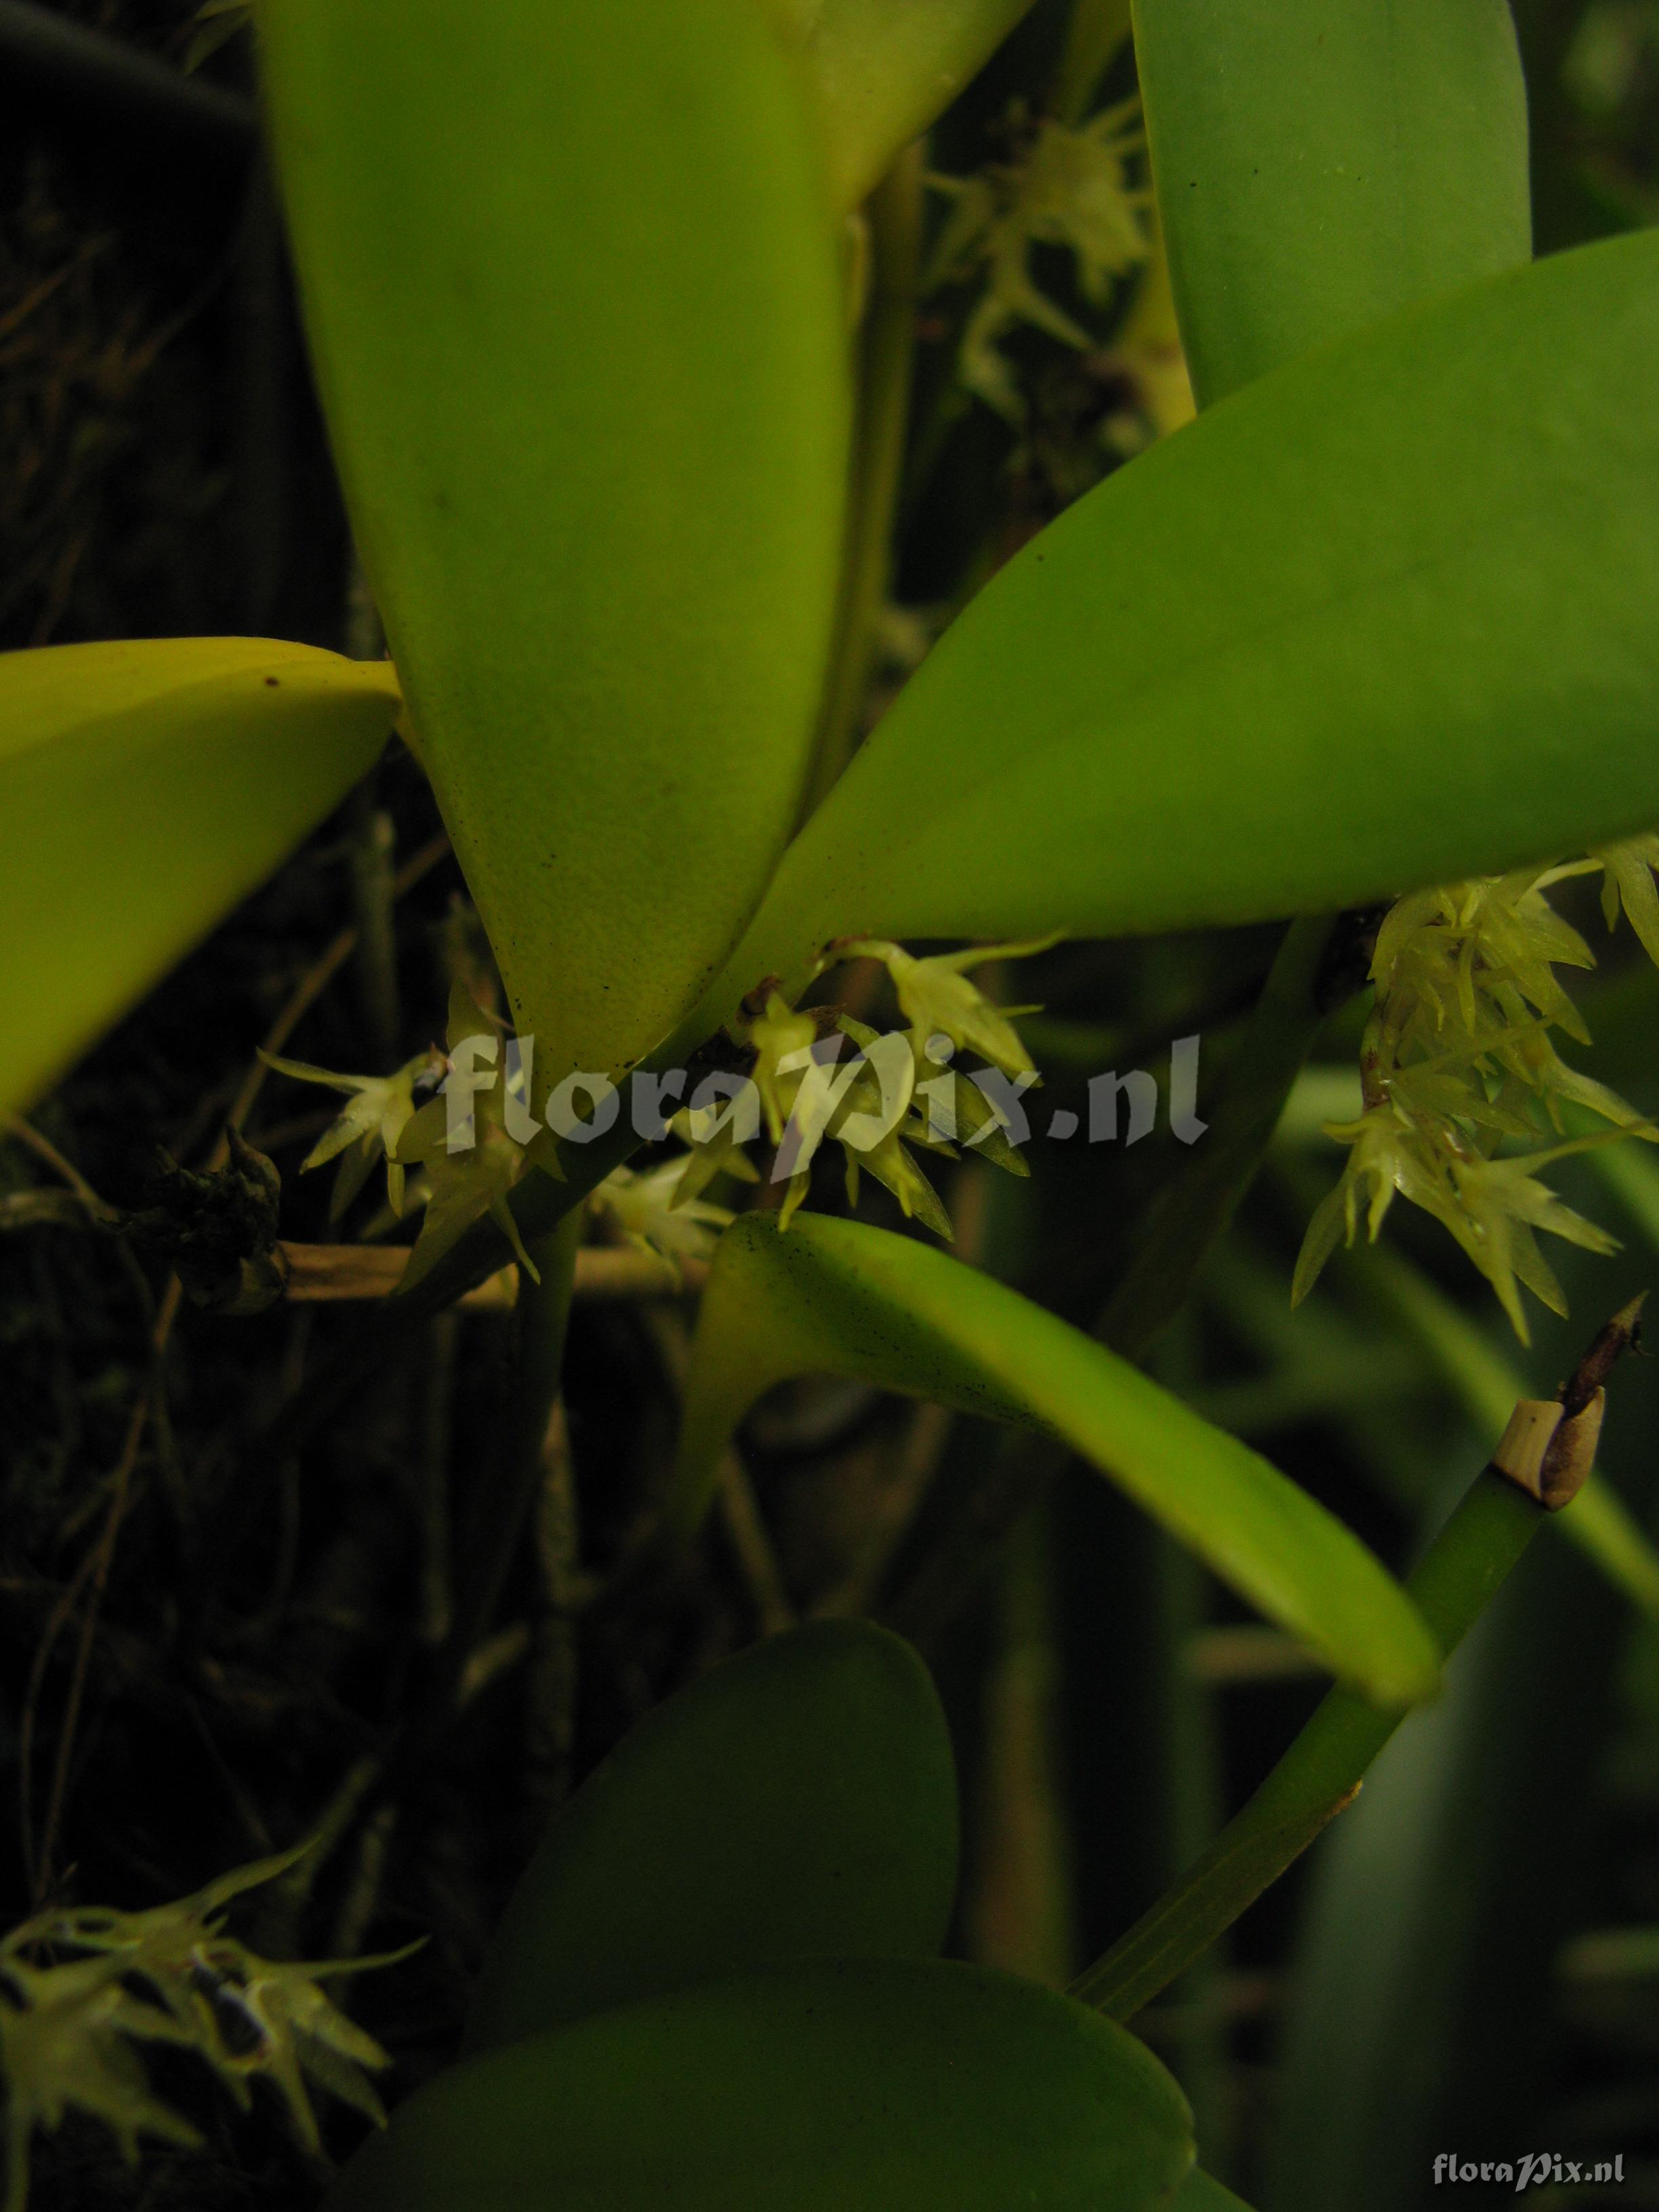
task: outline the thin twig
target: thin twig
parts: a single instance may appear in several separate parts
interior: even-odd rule
[[[357,947],[358,930],[350,925],[338,933],[301,980],[264,1039],[262,1051],[268,1055],[280,1054],[303,1017]],[[241,1133],[269,1073],[264,1060],[255,1057],[225,1117],[225,1124],[208,1163],[210,1169],[222,1168],[229,1156],[228,1131]],[[392,888],[394,897],[400,898],[446,857],[450,849],[447,836],[441,833],[418,849],[395,874]]]
[[[270,1949],[290,1951],[296,1948],[300,1922],[322,1872],[384,1776],[386,1761],[380,1753],[367,1753],[353,1761],[311,1828],[311,1847],[283,1874],[266,1887],[263,1897],[261,1940]]]
[[[814,1618],[848,1618],[871,1612],[889,1571],[933,1483],[957,1417],[951,1409],[929,1401],[921,1401],[911,1411],[902,1432],[889,1475],[876,1498],[859,1547],[844,1577],[819,1597],[811,1608]]]
[[[901,482],[908,410],[922,228],[922,160],[920,143],[904,150],[866,204],[871,234],[871,294],[860,347],[858,405],[836,635],[815,752],[803,798],[803,815],[810,814],[838,778],[862,737],[878,627],[890,584],[895,511]]]
[[[69,1773],[96,1628],[112,1564],[117,1534],[123,1517],[149,1409],[148,1389],[134,1403],[113,1480],[109,1507],[93,1558],[88,1599],[76,1650],[40,1845],[34,1861],[33,1904],[39,1910],[51,1887],[53,1856],[67,1790]]]
[[[411,1259],[411,1248],[361,1244],[328,1245],[283,1243],[278,1248],[289,1269],[284,1297],[290,1302],[356,1302],[386,1298],[398,1291]],[[707,1263],[690,1257],[672,1264],[653,1253],[629,1247],[584,1247],[576,1256],[574,1295],[588,1299],[621,1299],[641,1296],[676,1297],[706,1283]],[[472,1310],[507,1310],[515,1304],[518,1289],[518,1268],[510,1266],[459,1298],[459,1306]]]
[[[120,1454],[109,1485],[110,1500],[98,1541],[66,1595],[67,1605],[56,1610],[35,1659],[20,1729],[20,1754],[32,1753],[33,1716],[51,1650],[84,1586],[86,1601],[39,1851],[24,1847],[37,1902],[48,1892],[91,1656],[119,1533],[134,1492],[133,1477],[147,1425],[159,1400],[165,1354],[182,1302],[182,1285],[175,1273],[165,1287],[150,1331],[149,1372],[131,1413]],[[357,933],[349,928],[340,933],[301,980],[266,1036],[264,1051],[278,1053],[304,1014],[354,949]],[[240,1133],[268,1073],[264,1060],[256,1058],[240,1087],[208,1161],[210,1170],[222,1168],[229,1158],[232,1133]],[[393,890],[400,896],[443,858],[449,849],[447,836],[438,836],[420,849],[398,872]],[[90,1194],[90,1188],[48,1143],[32,1130],[25,1139],[76,1187]],[[28,1826],[31,1772],[27,1759],[21,1770],[24,1826]]]
[[[123,40],[27,0],[0,0],[0,58],[15,80],[38,96],[42,93],[72,98],[79,112],[92,112],[143,130],[163,144],[191,148],[214,160],[240,161],[251,156],[258,140],[258,114],[253,104],[240,94],[182,73]]]
[[[445,1643],[453,1625],[453,1610],[449,1477],[459,1323],[453,1312],[438,1316],[431,1325],[423,1395],[422,1429],[416,1455],[416,1509],[420,1547],[419,1634],[423,1644],[434,1651]]]
[[[82,1199],[74,1191],[29,1188],[0,1195],[0,1233],[48,1225],[84,1229],[93,1218]]]
[[[719,1471],[716,1504],[754,1606],[763,1636],[776,1634],[793,1626],[797,1616],[787,1593],[783,1572],[741,1456],[734,1447],[723,1454]]]
[[[532,1632],[526,1621],[508,1623],[473,1648],[459,1672],[454,1692],[454,1707],[458,1712],[477,1700],[485,1691],[528,1657],[532,1649]]]
[[[357,961],[359,993],[374,1051],[383,1066],[391,1066],[395,1058],[401,1023],[394,917],[394,828],[390,815],[374,805],[371,789],[362,786],[355,815],[351,848],[351,876],[359,935]]]
[[[96,1218],[121,1218],[119,1210],[105,1202],[75,1167],[46,1137],[20,1115],[9,1114],[3,1118],[9,1133],[30,1149],[64,1182],[88,1214]]]
[[[574,1468],[562,1395],[551,1407],[544,1444],[544,1481],[536,1507],[533,1553],[541,1603],[532,1625],[531,1662],[526,1699],[526,1790],[538,1809],[548,1814],[568,1795],[574,1759],[578,1672],[577,1615],[587,1596],[580,1569],[580,1524]]]
[[[389,1802],[380,1805],[365,1823],[358,1837],[353,1869],[337,1911],[328,1947],[329,1956],[337,1960],[358,1957],[379,1907],[385,1872],[398,1817],[396,1805]],[[331,1982],[335,2003],[343,2003],[354,1978],[342,1975]]]

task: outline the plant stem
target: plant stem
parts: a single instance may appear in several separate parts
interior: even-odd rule
[[[552,1231],[528,1248],[542,1279],[523,1279],[519,1302],[520,1354],[498,1477],[479,1491],[468,1570],[457,1600],[449,1651],[449,1671],[456,1682],[489,1627],[530,1513],[545,1482],[548,1450],[556,1418],[577,1249],[582,1228],[582,1212],[573,1208]]]
[[[420,1540],[419,1631],[421,1640],[430,1650],[442,1648],[452,1628],[450,1471],[454,1438],[453,1409],[459,1322],[453,1310],[435,1317],[430,1327],[426,1351],[422,1416],[416,1459],[416,1507]]]
[[[1086,118],[1101,80],[1116,52],[1131,33],[1131,0],[1076,0],[1052,101],[1054,112],[1059,121],[1075,127]]]
[[[1215,1687],[1195,1674],[1189,1662],[1193,1642],[1206,1624],[1207,1579],[1202,1564],[1162,1530],[1155,1535],[1154,1559],[1162,1658],[1159,1708],[1164,1846],[1168,1875],[1173,1877],[1204,1849],[1224,1815]],[[1209,2164],[1224,2166],[1234,2098],[1230,2075],[1231,2041],[1224,2000],[1231,1962],[1224,1938],[1193,1964],[1171,1990],[1172,2005],[1159,2042],[1192,2106]]]
[[[579,1659],[577,1617],[580,1594],[580,1537],[579,1501],[562,1397],[556,1402],[545,1439],[543,1481],[536,1507],[534,1553],[538,1573],[538,1604],[532,1621],[526,1702],[526,1790],[536,1810],[544,1817],[557,1808],[569,1793],[574,1749]]]
[[[1204,1258],[1229,1224],[1267,1150],[1287,1097],[1329,1009],[1322,987],[1335,921],[1323,916],[1299,919],[1288,928],[1253,1014],[1218,1083],[1208,1086],[1204,1105],[1209,1125],[1149,1209],[1135,1252],[1108,1303],[1095,1331],[1114,1351],[1138,1360],[1184,1302]]]
[[[474,1225],[409,1290],[378,1300],[337,1352],[307,1380],[303,1395],[282,1408],[264,1443],[267,1453],[292,1453],[325,1427],[336,1412],[418,1327],[512,1262],[513,1252],[501,1229],[487,1218]],[[589,1145],[562,1153],[567,1180],[561,1183],[541,1171],[525,1175],[507,1198],[522,1240],[533,1256],[539,1243],[571,1219],[580,1219],[582,1201],[616,1168],[624,1164],[642,1142],[623,1115],[612,1127]],[[674,1065],[678,1040],[641,1066],[654,1073]]]
[[[0,0],[0,59],[18,89],[70,100],[76,113],[88,120],[107,118],[149,135],[153,143],[196,152],[210,160],[240,163],[251,156],[258,143],[258,117],[253,103],[204,80],[189,76],[122,40],[27,0]]]
[[[1407,1716],[1401,1711],[1375,1707],[1350,1689],[1333,1688],[1260,1788],[1181,1881],[1073,1985],[1072,1995],[1120,2021],[1129,2020],[1193,1963],[1354,1798],[1367,1769]],[[1447,1657],[1480,1618],[1547,1516],[1546,1510],[1490,1463],[1462,1499],[1406,1585]],[[1616,1352],[1632,1340],[1635,1310],[1628,1309],[1599,1336],[1559,1399],[1570,1415],[1583,1408]]]
[[[922,222],[922,150],[919,141],[904,151],[866,203],[871,253],[870,292],[860,348],[858,411],[835,641],[817,740],[803,803],[803,816],[811,815],[836,781],[860,741],[878,622],[889,586],[894,524],[908,422]]]
[[[394,828],[391,817],[375,804],[372,786],[364,785],[355,796],[352,803],[349,858],[353,904],[357,930],[358,986],[371,1051],[378,1066],[390,1070],[395,1063],[401,1022],[394,918]]]
[[[968,1954],[977,1963],[994,1966],[1054,1988],[1063,1987],[1073,1957],[1073,1838],[1060,1776],[1058,1703],[1060,1664],[1054,1589],[1054,1532],[1051,1515],[1040,1510],[1028,1516],[1008,1548],[996,1605],[996,1644],[984,1688],[976,1865],[963,1909]]]
[[[1401,1723],[1403,1713],[1371,1705],[1357,1694],[1340,1686],[1331,1691],[1264,1783],[1182,1879],[1073,1985],[1071,1995],[1121,2021],[1129,2020],[1190,1966],[1294,1860],[1355,1796],[1364,1771]],[[1477,1479],[1406,1586],[1448,1655],[1455,1649],[1521,1556],[1546,1516],[1542,1508],[1504,1477],[1487,1468]]]

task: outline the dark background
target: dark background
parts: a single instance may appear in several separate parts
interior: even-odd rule
[[[478,1952],[544,1812],[655,1698],[756,1632],[754,1589],[718,1540],[664,1603],[570,1624],[523,1560],[502,1607],[524,1650],[421,1771],[350,1798],[357,1764],[398,1743],[423,1693],[419,1586],[431,1563],[433,1510],[463,1547],[512,1348],[506,1322],[448,1319],[298,1456],[272,1459],[267,1426],[276,1405],[344,1323],[281,1307],[247,1322],[187,1310],[173,1334],[77,1689],[87,1569],[137,1392],[158,1387],[146,1346],[164,1271],[81,1231],[53,1226],[0,1237],[0,1748],[18,1821],[0,1825],[0,1911],[23,1917],[53,1767],[68,1737],[54,1893],[135,1907],[178,1895],[344,1811],[308,1899],[252,1900],[240,1925],[283,1956],[432,1940],[416,1961],[354,1984],[350,2007],[395,2055],[400,2090],[447,2060]],[[1651,1983],[1577,1988],[1556,1972],[1560,1942],[1583,1928],[1659,1918],[1659,1646],[1565,1548],[1542,1547],[1495,1620],[1442,1736],[1401,1781],[1392,1889],[1364,1869],[1330,1876],[1323,1951],[1294,1966],[1309,1885],[1299,1875],[1264,1902],[1211,1970],[1142,2024],[1200,2104],[1212,2164],[1273,2212],[1426,2203],[1431,2152],[1627,2154],[1626,2204],[1659,2204],[1659,2005]],[[66,55],[30,40],[29,0],[0,0],[0,646],[222,631],[373,650],[305,359],[253,107],[248,37],[230,39],[180,90],[195,11],[172,0],[84,0],[45,11],[115,43]],[[1279,1747],[1312,1698],[1304,1680],[1191,1689],[1183,1654],[1237,1624],[1227,1603],[1094,1480],[958,1423],[916,1522],[873,1599],[935,1662],[961,1739],[972,1833],[962,1948],[1039,1973],[1091,1956],[1133,1916]],[[358,862],[380,817],[405,857],[439,826],[413,763],[394,752],[374,784],[104,1042],[32,1122],[110,1201],[140,1202],[157,1146],[198,1163],[270,1021],[357,905]],[[1480,1465],[1479,1438],[1340,1282],[1330,1307],[1342,1344],[1376,1352],[1381,1382],[1298,1402],[1244,1322],[1261,1281],[1280,1299],[1306,1209],[1275,1182],[1256,1194],[1224,1267],[1164,1361],[1200,1403],[1257,1389],[1251,1436],[1396,1561],[1410,1552],[1425,1489]],[[1034,337],[1016,342],[1035,423],[1025,441],[981,409],[963,411],[912,475],[899,597],[932,609],[1109,463],[1098,422],[1135,404],[1110,369]],[[1659,8],[1650,0],[1526,0],[1540,251],[1650,221],[1659,201]],[[847,1530],[916,1432],[894,1407],[807,1390],[771,1410],[750,1437],[757,1481],[792,1589],[822,1593],[847,1569]],[[245,2120],[190,2078],[176,2090],[212,2141],[126,2174],[96,2127],[75,2123],[39,2153],[36,2208],[308,2206],[320,2180],[263,2103]],[[620,1308],[577,1316],[568,1391],[589,1562],[602,1569],[651,1489],[672,1419],[659,1340]],[[351,963],[307,1018],[293,1049],[330,1067],[392,1066],[440,1029],[445,975],[478,955],[453,863],[440,864],[398,906],[391,1035],[384,979]],[[1267,964],[1272,933],[1060,951],[1039,992],[1060,1019],[1165,1036],[1190,1018],[1224,1035]],[[1135,1204],[1122,1158],[1070,1159],[988,1217],[987,1257],[1060,1310],[1085,1319],[1097,1302],[1103,1251]],[[959,171],[992,155],[1011,100],[1039,100],[1066,14],[1047,0],[939,131],[934,159]],[[249,1132],[284,1170],[284,1234],[328,1238],[324,1198],[293,1174],[324,1118],[291,1087],[269,1092]],[[1575,1324],[1542,1331],[1528,1370],[1540,1384],[1653,1261],[1637,1249],[1613,1265],[1571,1270]],[[1644,1097],[1654,999],[1613,973],[1600,1072]],[[1653,1388],[1640,1377],[1620,1395],[1610,1465],[1638,1505],[1652,1483]],[[917,420],[936,425],[965,299],[930,302],[919,346]],[[0,1141],[0,1195],[52,1182],[38,1152]],[[1485,1323],[1491,1308],[1427,1236],[1408,1243]],[[1322,2025],[1312,2055],[1280,2038],[1297,2007]],[[336,2114],[329,2140],[343,2154],[360,2124]]]

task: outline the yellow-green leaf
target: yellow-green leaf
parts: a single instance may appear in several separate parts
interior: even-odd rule
[[[1183,345],[1196,394],[1205,405],[1312,347],[1359,330],[1403,307],[1528,261],[1531,249],[1526,95],[1508,0],[1135,0],[1136,57]]]
[[[1253,1451],[1205,1421],[1122,1359],[1018,1294],[932,1247],[863,1224],[802,1212],[783,1233],[765,1213],[744,1217],[722,1238],[703,1304],[684,1407],[677,1481],[678,1513],[689,1523],[705,1502],[721,1453],[746,1409],[773,1382],[809,1372],[841,1375],[1058,1437],[1084,1455],[1246,1599],[1316,1652],[1337,1673],[1382,1703],[1410,1703],[1433,1692],[1438,1661],[1427,1626],[1381,1565],[1346,1528]]]
[[[27,1106],[241,898],[256,887],[368,769],[389,734],[399,702],[390,665],[356,662],[304,646],[247,638],[99,642],[0,655],[0,1032],[7,1041],[0,1109]]]
[[[573,1066],[615,1072],[661,1039],[724,957],[760,894],[799,801],[835,588],[843,483],[845,346],[834,233],[801,75],[757,0],[260,0],[267,90],[312,345],[356,530],[408,695],[417,738],[544,1089]]]
[[[1659,349],[1659,238],[1650,232],[1561,255],[1407,313],[1261,378],[1082,498],[1003,569],[945,635],[784,858],[769,898],[704,1012],[720,1020],[760,976],[798,983],[829,939],[1139,933],[1331,909],[1609,841],[1659,820],[1659,392],[1647,370]]]
[[[934,121],[1033,4],[1033,0],[785,0],[798,27],[823,131],[832,196],[838,209],[851,209],[864,198],[905,145]]]
[[[1194,2167],[1170,2201],[1170,2212],[1250,2212],[1241,2199],[1200,2169]]]

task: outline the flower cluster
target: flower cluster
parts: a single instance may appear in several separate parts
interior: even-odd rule
[[[985,1085],[949,1065],[957,1051],[971,1051],[1018,1088],[1038,1079],[1012,1022],[1026,1008],[999,1009],[969,979],[972,966],[1044,950],[1054,939],[917,958],[887,940],[849,940],[832,947],[823,963],[870,957],[887,966],[908,1028],[883,1035],[846,1015],[793,1009],[774,991],[738,1024],[738,1041],[753,1053],[753,1068],[724,1102],[683,1106],[666,1125],[686,1150],[653,1170],[616,1169],[586,1202],[599,1230],[657,1253],[671,1264],[707,1257],[732,1213],[703,1196],[719,1176],[754,1182],[759,1172],[744,1149],[765,1130],[776,1151],[771,1174],[785,1183],[781,1218],[785,1227],[808,1193],[812,1160],[826,1139],[843,1146],[849,1198],[855,1200],[863,1170],[894,1193],[903,1212],[947,1239],[952,1232],[945,1208],[915,1156],[916,1147],[950,1158],[958,1139],[1010,1173],[1029,1172],[1007,1133],[1009,1117]],[[267,1057],[273,1070],[347,1094],[349,1103],[301,1163],[302,1171],[340,1160],[330,1212],[337,1219],[383,1159],[392,1217],[425,1208],[404,1283],[415,1282],[470,1227],[487,1216],[501,1227],[520,1265],[536,1277],[507,1200],[516,1181],[537,1166],[563,1180],[556,1146],[530,1098],[531,1042],[514,1039],[458,985],[453,988],[445,1042],[386,1078],[339,1074],[301,1061]]]
[[[1067,249],[1074,258],[1079,291],[1091,305],[1104,306],[1113,282],[1148,257],[1151,188],[1131,184],[1129,164],[1145,146],[1134,99],[1104,110],[1079,128],[1044,118],[1030,131],[1019,154],[972,177],[929,176],[932,186],[954,201],[933,252],[927,281],[929,289],[969,279],[982,268],[988,274],[963,337],[958,370],[962,385],[1018,426],[1025,410],[1000,342],[1016,324],[1030,324],[1071,347],[1088,351],[1096,341],[1040,288],[1030,268],[1033,250],[1042,244]]]
[[[146,2045],[187,2048],[200,2056],[242,2109],[250,2107],[253,2078],[264,2078],[279,2096],[298,2140],[314,2154],[320,2144],[307,2079],[381,2125],[386,2117],[367,2073],[391,2063],[384,2051],[326,1998],[319,1981],[408,1955],[321,1963],[270,1962],[224,1933],[222,1908],[238,1894],[283,1872],[310,1846],[229,1873],[193,1897],[137,1914],[103,1909],[48,1910],[0,1938],[0,2070],[6,2094],[6,2212],[24,2212],[30,2139],[36,2126],[56,2130],[70,2106],[96,2116],[112,2130],[128,2163],[136,2163],[141,2134],[189,2148],[202,2142],[201,2132],[152,2089],[138,2051]]]
[[[380,1159],[385,1160],[388,1199],[394,1218],[416,1206],[425,1210],[405,1283],[416,1281],[472,1224],[488,1215],[503,1230],[520,1264],[538,1280],[507,1201],[507,1193],[527,1167],[538,1166],[562,1179],[551,1139],[531,1120],[526,1067],[507,1040],[502,1078],[470,1098],[463,1145],[452,1144],[450,1102],[441,1093],[455,1061],[479,1057],[492,1064],[501,1051],[504,1029],[458,983],[452,987],[444,1051],[431,1048],[388,1078],[340,1075],[307,1063],[267,1056],[267,1064],[283,1074],[350,1094],[350,1103],[301,1162],[301,1173],[340,1156],[342,1164],[331,1199],[331,1217],[338,1219]]]
[[[1019,1176],[1030,1172],[1006,1136],[1006,1116],[979,1085],[949,1065],[959,1049],[975,1052],[1001,1076],[1027,1084],[1038,1079],[1012,1021],[1032,1008],[1000,1009],[970,981],[968,969],[1046,949],[1052,938],[1035,943],[984,947],[920,959],[887,939],[849,939],[833,945],[825,963],[867,957],[886,966],[908,1028],[883,1034],[846,1014],[815,1014],[790,1008],[775,991],[744,1025],[742,1039],[756,1054],[751,1079],[777,1158],[773,1174],[786,1182],[780,1223],[785,1229],[808,1193],[811,1162],[825,1139],[842,1147],[849,1203],[856,1203],[862,1171],[867,1171],[895,1195],[903,1212],[949,1240],[950,1217],[915,1155],[917,1149],[954,1158],[958,1139],[994,1164]],[[686,1118],[695,1161],[686,1188],[702,1188],[701,1149],[722,1143],[721,1164],[729,1164],[733,1138],[725,1114],[698,1127],[696,1115]]]
[[[1528,1340],[1519,1286],[1528,1287],[1555,1312],[1566,1311],[1561,1289],[1535,1241],[1540,1229],[1598,1253],[1615,1249],[1614,1239],[1562,1203],[1538,1176],[1553,1160],[1626,1133],[1659,1141],[1659,1133],[1614,1092],[1565,1064],[1550,1037],[1553,1028],[1585,1044],[1589,1036],[1555,969],[1594,966],[1594,954],[1545,896],[1556,882],[1601,869],[1608,927],[1626,910],[1647,951],[1659,961],[1658,837],[1646,836],[1569,863],[1413,893],[1393,906],[1379,930],[1370,974],[1376,994],[1361,1048],[1362,1115],[1354,1121],[1326,1125],[1326,1133],[1351,1148],[1345,1174],[1310,1220],[1292,1285],[1293,1303],[1304,1298],[1339,1241],[1353,1242],[1362,1214],[1374,1239],[1396,1192],[1437,1218],[1492,1285],[1519,1338]],[[1608,1126],[1595,1134],[1566,1135],[1565,1108],[1583,1109]],[[1506,1139],[1533,1148],[1501,1158]]]

